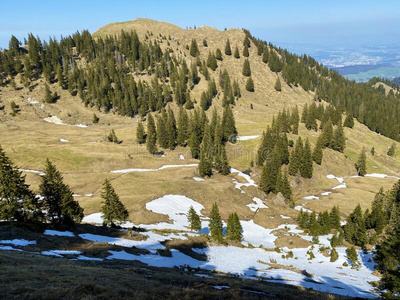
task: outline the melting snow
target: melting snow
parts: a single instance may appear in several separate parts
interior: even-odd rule
[[[111,173],[120,174],[124,174],[134,172],[151,172],[158,171],[166,169],[175,168],[195,167],[199,166],[197,165],[199,164],[182,164],[178,165],[164,165],[156,169],[136,168],[132,168],[115,170],[111,171]]]
[[[42,171],[29,169],[19,169],[19,171],[27,173],[31,173],[36,174],[40,176],[44,176],[46,174]]]
[[[56,236],[73,237],[75,236],[73,232],[69,231],[65,231],[49,230],[45,230],[44,233],[44,235]]]
[[[44,118],[43,120],[49,123],[52,123],[58,125],[65,125],[61,119],[56,116],[52,116],[50,117]]]
[[[305,200],[317,200],[321,199],[317,196],[311,195],[310,196],[306,196],[302,198]]]
[[[200,177],[195,177],[197,176],[193,177],[193,181],[194,180],[197,182],[201,182],[205,181],[205,179]]]
[[[321,196],[327,196],[331,194],[333,192],[328,191],[327,192],[323,192],[322,191]]]
[[[226,285],[215,285],[211,287],[213,287],[213,288],[218,290],[229,289],[230,287]]]
[[[261,136],[259,135],[253,135],[249,136],[238,136],[237,139],[239,141],[244,141],[257,139]]]
[[[251,244],[253,246],[257,247],[274,248],[276,244],[274,243],[277,237],[271,233],[275,229],[267,229],[257,224],[252,220],[248,221],[244,221],[240,221],[243,231],[243,235],[242,244],[247,245]]]
[[[32,240],[31,241],[23,239],[14,239],[12,240],[0,240],[0,244],[3,244],[17,246],[24,246],[36,244],[36,241]]]
[[[68,143],[69,141],[69,140],[61,138],[58,140],[62,143]]]
[[[245,192],[241,190],[241,187],[245,186],[246,187],[252,186],[256,187],[257,186],[255,182],[251,177],[251,176],[244,173],[236,169],[232,168],[230,170],[231,173],[235,173],[239,176],[246,180],[246,183],[241,183],[239,182],[235,179],[233,179],[234,184],[235,182],[235,187],[243,192]]]
[[[333,190],[338,189],[342,189],[347,188],[347,187],[346,183],[341,183],[343,184],[340,184],[332,188]]]
[[[305,206],[299,205],[297,206],[295,206],[294,209],[298,211],[302,211],[310,213],[312,213],[312,210],[309,209],[304,207]]]
[[[259,209],[266,208],[268,208],[260,198],[255,197],[251,200],[253,200],[253,202],[246,205],[251,211],[255,212]]]
[[[78,255],[82,253],[80,251],[72,250],[48,250],[46,251],[42,251],[41,254],[47,256],[63,257],[61,256],[63,255]]]

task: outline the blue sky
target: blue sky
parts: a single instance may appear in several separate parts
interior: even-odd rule
[[[5,48],[12,33],[20,38],[31,32],[44,38],[69,34],[77,30],[86,29],[94,31],[101,26],[111,22],[131,20],[140,17],[144,17],[171,22],[182,27],[207,24],[222,29],[226,27],[241,27],[249,29],[257,36],[283,46],[306,48],[326,47],[347,47],[352,44],[356,47],[383,45],[393,43],[396,37],[400,36],[400,1],[392,0],[346,0],[325,1],[309,0],[297,0],[211,1],[207,0],[187,1],[159,1],[147,0],[135,1],[115,0],[111,1],[99,0],[43,0],[39,1],[29,0],[2,0],[0,14],[0,47]]]

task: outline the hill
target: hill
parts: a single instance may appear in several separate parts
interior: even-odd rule
[[[51,159],[63,175],[89,220],[100,211],[102,182],[108,177],[129,212],[129,220],[146,228],[167,231],[174,222],[169,211],[148,208],[149,203],[166,195],[183,195],[203,206],[202,216],[207,216],[214,202],[218,204],[223,221],[235,211],[243,222],[244,230],[243,251],[266,250],[268,270],[285,282],[346,295],[367,297],[373,288],[361,282],[366,278],[374,278],[367,262],[359,272],[346,267],[346,272],[360,278],[354,291],[345,286],[346,276],[336,273],[328,280],[307,262],[276,258],[272,249],[276,247],[286,255],[304,256],[312,245],[311,237],[295,228],[300,208],[319,213],[339,205],[341,220],[345,220],[359,203],[363,209],[369,208],[380,187],[388,191],[398,179],[400,166],[398,150],[392,157],[386,154],[393,144],[399,149],[398,136],[398,95],[384,95],[370,85],[350,83],[307,57],[296,57],[282,49],[255,39],[246,30],[236,29],[221,31],[208,27],[184,29],[170,24],[144,19],[107,25],[92,35],[86,32],[69,37],[62,42],[45,44],[38,58],[31,54],[37,45],[31,37],[27,46],[20,46],[0,54],[1,62],[8,62],[11,56],[14,66],[9,71],[2,65],[2,83],[0,101],[4,106],[0,115],[1,146],[12,160],[24,173],[32,189],[38,192],[46,157]],[[263,133],[283,110],[292,110],[296,105],[299,111],[316,103],[325,108],[334,107],[343,119],[348,115],[354,116],[354,127],[344,127],[346,146],[343,152],[324,148],[322,164],[313,163],[313,175],[311,179],[294,176],[289,177],[294,206],[289,206],[280,196],[273,193],[266,194],[258,188],[263,168],[255,165]],[[180,109],[190,99],[200,112],[204,98],[211,98],[205,113],[211,121],[214,108],[221,117],[227,106],[232,109],[239,138],[236,143],[224,142],[231,171],[227,176],[214,171],[214,176],[201,178],[197,166],[199,160],[192,157],[191,147],[179,144],[154,155],[148,153],[145,144],[138,144],[136,133],[139,122],[147,122],[150,114],[158,119],[164,107],[173,111],[177,120]],[[298,134],[288,132],[286,137],[294,142],[298,136],[309,140],[313,150],[322,130],[308,130],[304,122],[300,122]],[[354,166],[362,149],[367,151],[367,177],[357,177]],[[46,84],[58,99],[52,103],[46,103]],[[122,143],[111,143],[106,138],[112,129]],[[257,277],[269,276],[257,260],[256,273]],[[212,97],[208,94],[210,83],[215,80],[217,93]],[[214,58],[217,65],[214,71],[208,64],[220,49],[221,58]],[[251,67],[251,77],[242,74],[246,59]],[[221,271],[243,274],[243,269],[228,269],[221,263]],[[312,273],[318,283],[309,283],[303,269]],[[321,238],[318,247],[330,247],[328,239]],[[245,88],[250,77],[253,81],[254,92]],[[240,95],[232,95],[235,82],[240,90]],[[345,253],[342,248],[339,263],[345,263]],[[229,39],[231,54],[226,54],[225,47]],[[221,84],[226,79],[225,69],[231,84]],[[323,253],[316,250],[319,259],[324,260]],[[28,74],[27,65],[32,65],[32,74]],[[100,120],[93,124],[94,113]],[[360,250],[360,260],[367,259]],[[323,121],[317,118],[318,128]],[[258,236],[252,236],[258,231],[263,232]],[[164,227],[155,227],[161,221]],[[279,78],[280,89],[275,87]],[[198,78],[192,82],[194,72]],[[332,288],[343,283],[340,289]],[[25,68],[18,67],[19,60]],[[298,269],[288,271],[293,266]]]

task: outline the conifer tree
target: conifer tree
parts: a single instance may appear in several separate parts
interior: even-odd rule
[[[330,262],[335,262],[339,257],[338,253],[335,248],[332,248],[330,254]]]
[[[290,175],[295,176],[297,175],[300,170],[302,164],[303,150],[303,143],[301,137],[299,137],[296,142],[296,143],[295,147],[290,156],[289,162],[289,166],[288,171]]]
[[[332,145],[333,133],[333,128],[331,120],[330,119],[324,124],[320,138],[323,145],[323,147],[330,147],[331,143]]]
[[[34,222],[41,221],[42,217],[42,207],[30,190],[28,185],[25,182],[25,177],[14,165],[0,146],[0,219],[2,220],[23,222],[26,221],[32,221]]]
[[[201,145],[200,154],[200,160],[199,165],[198,167],[200,176],[204,177],[205,176],[211,176],[212,174],[212,145],[211,140],[210,127],[206,124],[204,131],[203,138]]]
[[[249,50],[247,46],[244,46],[243,49],[243,56],[245,57],[249,57]]]
[[[321,165],[323,156],[323,142],[321,136],[317,139],[317,142],[314,148],[312,155],[313,161],[319,165]]]
[[[267,158],[263,167],[263,168],[260,181],[260,186],[261,190],[268,194],[269,193],[275,193],[276,191],[277,177],[278,177],[280,165],[279,160],[279,153],[277,152],[277,148],[275,148],[272,152]]]
[[[173,150],[175,148],[177,140],[177,133],[176,122],[174,114],[171,108],[169,106],[168,111],[168,113],[166,125],[168,140],[168,145],[169,149]]]
[[[98,124],[100,119],[99,118],[94,112],[92,122],[94,124]]]
[[[192,57],[196,57],[200,54],[197,43],[196,39],[192,39],[190,47],[190,54]]]
[[[56,168],[56,166],[47,158],[45,170],[45,174],[41,178],[41,183],[39,187],[39,192],[43,199],[44,204],[47,211],[47,217],[51,223],[72,225],[81,221],[83,217],[83,211],[78,202],[74,200],[73,193],[68,186],[63,182],[63,178],[60,172]]]
[[[303,151],[301,160],[300,173],[302,177],[307,178],[311,178],[313,173],[313,164],[311,151],[310,146],[308,139],[307,139],[305,143]]]
[[[281,83],[279,77],[277,77],[274,87],[276,91],[280,92],[282,88],[281,87]]]
[[[397,144],[393,143],[392,144],[389,148],[387,152],[387,155],[393,157],[395,156],[396,149],[396,145]]]
[[[334,130],[331,147],[334,150],[341,152],[343,152],[345,148],[345,137],[342,125],[339,122],[339,124],[335,130]]]
[[[372,147],[371,148],[370,152],[373,157],[375,154],[375,150],[374,146]]]
[[[237,59],[241,58],[240,57],[240,55],[238,47],[236,45],[234,52],[234,57]]]
[[[223,231],[222,233],[223,226],[221,218],[219,212],[218,206],[215,202],[212,207],[212,208],[210,216],[209,227],[211,239],[215,242],[220,243],[223,241]]]
[[[238,216],[237,213],[233,213],[229,215],[227,223],[227,238],[228,240],[240,242],[242,238],[242,232],[243,230]]]
[[[128,212],[124,205],[120,200],[117,194],[108,179],[106,179],[103,184],[103,189],[101,195],[103,202],[102,204],[103,222],[104,225],[113,227],[117,224],[123,223],[127,220],[128,216]]]
[[[47,83],[45,85],[45,91],[44,102],[47,103],[55,103],[55,98],[50,89]]]
[[[359,268],[360,264],[359,262],[357,253],[354,247],[353,246],[346,249],[346,251],[347,258],[348,258],[352,265],[352,268],[356,268],[355,269]]]
[[[245,59],[242,70],[242,74],[247,77],[250,77],[251,75],[250,63],[248,59]]]
[[[282,173],[283,172],[279,171],[277,179],[276,188],[276,192],[279,193],[279,192],[282,194],[286,201],[290,202],[292,199],[292,193],[290,185],[286,171],[282,174]]]
[[[215,55],[209,52],[207,60],[207,65],[211,70],[215,71],[217,69],[218,65]]]
[[[237,131],[234,116],[232,111],[229,105],[225,107],[223,114],[222,120],[223,140],[227,141],[231,138],[237,135]]]
[[[151,114],[148,114],[147,125],[147,129],[146,146],[149,153],[154,154],[157,152],[157,148],[156,143],[157,139],[156,128],[154,121],[154,120]]]
[[[218,48],[217,47],[215,54],[215,58],[220,61],[224,60],[223,59],[221,50]]]
[[[262,59],[263,62],[267,64],[268,62],[269,55],[269,51],[267,47],[265,46],[263,50]]]
[[[362,149],[362,150],[359,156],[358,160],[355,165],[357,172],[357,173],[359,176],[363,176],[367,174],[366,167],[366,156],[365,149]]]
[[[137,127],[136,136],[137,143],[142,144],[144,144],[146,141],[146,136],[144,131],[144,127],[142,123],[143,122],[139,122]]]
[[[227,39],[225,47],[225,54],[229,56],[232,54],[230,43],[229,39]]]
[[[246,90],[250,92],[254,92],[254,83],[251,77],[249,77],[246,82]]]
[[[346,116],[346,118],[345,118],[343,126],[345,127],[352,128],[354,127],[354,119],[352,115],[348,113]]]
[[[180,108],[178,117],[177,132],[177,141],[178,145],[183,146],[185,146],[189,137],[189,121],[188,116],[186,112],[183,108]]]
[[[299,122],[300,120],[299,113],[297,105],[296,105],[292,111],[291,115],[290,120],[292,131],[292,133],[297,135],[298,133]]]
[[[194,209],[193,206],[191,206],[188,212],[188,216],[187,214],[189,225],[190,223],[190,229],[193,231],[200,231],[201,229],[201,221],[199,216]]]

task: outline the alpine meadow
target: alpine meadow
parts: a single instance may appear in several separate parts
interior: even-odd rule
[[[388,78],[375,77],[365,82],[354,82],[308,55],[285,49],[252,30],[191,25],[185,28],[166,22],[140,18],[131,21],[111,23],[96,30],[78,30],[60,37],[40,37],[34,32],[22,37],[9,31],[9,40],[0,53],[0,299],[295,299],[400,298],[400,87]]]

